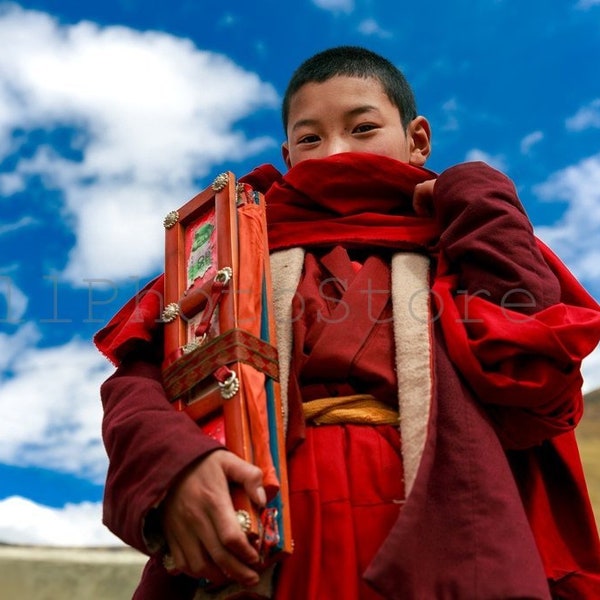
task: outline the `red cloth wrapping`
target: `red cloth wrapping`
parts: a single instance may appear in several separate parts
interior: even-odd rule
[[[151,342],[159,327],[160,316],[164,307],[164,275],[160,275],[151,281],[137,294],[126,303],[113,317],[110,322],[95,334],[94,342],[98,349],[115,365],[119,365],[124,357],[135,351],[138,342]]]
[[[416,216],[412,208],[412,194],[416,184],[436,177],[433,172],[390,159],[364,154],[342,153],[320,160],[304,160],[274,183],[267,192],[267,213],[270,251],[294,246],[307,247],[326,247],[342,243],[347,247],[381,247],[403,249],[424,248],[439,236],[435,220]]]
[[[465,377],[479,399],[486,404],[519,409],[495,414],[502,422],[501,430],[504,444],[509,447],[530,447],[550,437],[570,431],[582,416],[581,390],[582,380],[579,367],[583,358],[595,349],[600,329],[600,311],[593,300],[574,279],[562,264],[540,243],[544,256],[562,283],[564,293],[572,303],[557,303],[529,316],[490,302],[484,298],[467,294],[456,295],[457,276],[447,271],[442,260],[432,290],[436,311],[441,323],[453,363]],[[529,419],[529,427],[524,428],[521,421],[511,426],[516,417]],[[555,419],[558,411],[561,419]]]

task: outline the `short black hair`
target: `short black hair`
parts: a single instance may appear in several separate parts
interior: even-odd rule
[[[311,82],[322,83],[335,76],[345,76],[367,78],[371,77],[378,79],[390,100],[399,110],[402,123],[405,128],[417,115],[416,103],[412,89],[402,72],[386,58],[368,49],[357,46],[339,46],[322,51],[305,60],[294,72],[287,86],[282,105],[282,117],[284,132],[287,132],[290,104],[293,96],[304,85]]]

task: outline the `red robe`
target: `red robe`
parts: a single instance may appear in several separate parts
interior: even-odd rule
[[[581,415],[579,363],[600,339],[599,307],[570,279],[564,268],[555,262],[560,281],[547,263],[553,259],[537,242],[512,186],[504,176],[480,164],[458,165],[439,176],[435,189],[436,223],[432,224],[410,217],[408,187],[414,186],[414,170],[394,162],[395,171],[409,180],[395,198],[383,199],[383,210],[394,200],[411,219],[405,239],[389,244],[395,230],[368,217],[380,246],[419,248],[432,254],[437,267],[432,289],[440,312],[433,329],[435,390],[428,438],[415,485],[399,518],[367,571],[368,580],[388,598],[468,598],[549,597],[546,585],[537,576],[540,556],[556,597],[592,598],[597,596],[600,548],[571,431]],[[105,408],[104,433],[110,461],[105,500],[105,523],[126,542],[143,551],[149,550],[141,529],[175,477],[188,465],[216,447],[186,417],[171,410],[162,392],[158,367],[127,359],[101,389]],[[321,213],[318,226],[301,227],[302,221],[316,217],[309,211],[299,216],[277,202],[284,190],[294,206],[294,195],[307,181],[339,181],[350,178],[348,158],[341,154],[322,164],[330,179],[317,179],[311,171],[319,165],[301,163],[272,188],[270,238],[284,245],[315,245],[330,228]],[[140,597],[188,597],[190,581],[169,577],[151,561]],[[131,329],[125,333],[117,319],[96,338],[100,347],[116,358],[133,357]],[[521,305],[516,314],[533,313],[528,329],[516,323],[505,329],[497,313],[507,291],[519,288],[529,294],[509,298]],[[133,324],[133,338],[150,341],[155,308],[152,293],[128,315],[147,317]],[[342,215],[343,238],[365,244],[369,236],[357,214]],[[381,167],[385,177],[392,171],[389,159],[362,156],[360,162],[371,173]],[[289,242],[284,234],[290,214],[301,239]],[[352,188],[350,194],[378,195],[376,189]],[[349,210],[364,210],[359,197]],[[174,592],[176,584],[187,591]],[[532,544],[532,532],[540,555]]]

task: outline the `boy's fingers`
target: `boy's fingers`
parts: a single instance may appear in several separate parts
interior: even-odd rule
[[[162,525],[171,551],[172,561],[167,559],[168,571],[182,571],[197,577],[204,577],[216,583],[223,578],[236,580],[243,585],[254,585],[258,580],[258,573],[251,567],[259,562],[259,555],[242,530],[234,509],[230,493],[230,484],[242,486],[253,502],[260,506],[266,505],[266,494],[262,484],[262,470],[227,451],[217,451],[193,466],[179,482],[164,502]]]
[[[255,585],[258,581],[258,574],[239,559],[230,550],[227,546],[232,545],[227,539],[227,533],[223,534],[208,521],[197,527],[199,531],[189,530],[170,536],[169,551],[162,558],[163,566],[171,574],[185,573],[192,577],[205,578],[216,584],[220,584],[232,579],[244,585]],[[231,528],[236,534],[239,527],[236,518]],[[243,533],[243,543],[248,543]]]
[[[413,208],[418,216],[427,217],[433,215],[433,193],[435,182],[435,178],[418,184],[415,187],[413,195]]]
[[[263,475],[260,468],[245,461],[232,454],[231,461],[224,465],[224,471],[228,480],[243,486],[251,501],[261,508],[265,506],[267,501],[266,494],[263,484]]]
[[[258,573],[242,560],[238,559],[239,553],[234,553],[230,551],[230,545],[227,539],[223,540],[223,533],[218,530],[213,530],[213,535],[209,535],[205,536],[206,544],[206,550],[214,564],[227,579],[232,579],[245,586],[257,585],[259,578]],[[239,529],[239,523],[235,524]]]

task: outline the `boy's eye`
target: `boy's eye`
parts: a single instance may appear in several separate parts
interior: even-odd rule
[[[378,128],[377,126],[371,123],[364,123],[355,127],[353,130],[354,133],[363,133],[371,131]]]
[[[298,141],[299,144],[308,144],[317,142],[321,138],[315,134],[307,134],[309,135],[302,136]]]

